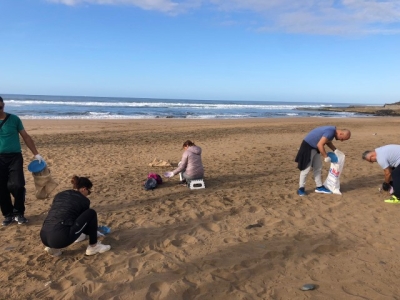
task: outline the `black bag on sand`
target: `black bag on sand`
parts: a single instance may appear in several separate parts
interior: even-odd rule
[[[152,178],[148,178],[145,182],[144,184],[144,188],[147,192],[149,190],[153,190],[157,187],[157,183],[156,179]]]

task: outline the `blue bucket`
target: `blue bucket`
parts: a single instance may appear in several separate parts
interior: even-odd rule
[[[28,170],[33,173],[38,173],[44,170],[46,167],[47,166],[45,161],[41,161],[40,164],[38,160],[33,160],[28,166]]]

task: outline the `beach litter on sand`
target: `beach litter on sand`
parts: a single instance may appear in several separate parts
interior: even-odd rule
[[[300,288],[302,291],[306,291],[313,290],[317,287],[313,284],[305,284]]]

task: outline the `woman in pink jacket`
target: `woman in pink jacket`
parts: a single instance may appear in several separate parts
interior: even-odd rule
[[[202,179],[204,176],[204,170],[201,157],[202,149],[194,144],[192,141],[188,140],[183,143],[184,154],[183,152],[182,158],[176,169],[170,172],[166,172],[163,176],[170,178],[179,173],[182,175],[183,182],[198,179]]]

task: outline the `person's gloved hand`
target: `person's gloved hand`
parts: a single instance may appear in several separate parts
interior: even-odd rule
[[[383,182],[382,187],[383,190],[385,191],[389,191],[391,189],[391,185],[389,183]]]
[[[172,172],[166,172],[164,173],[164,177],[168,178],[172,178],[174,175],[175,174],[171,171]]]
[[[328,156],[324,158],[324,161],[328,163],[331,162],[331,158]]]
[[[35,159],[39,161],[40,164],[43,160],[44,163],[44,161],[43,157],[39,154],[37,154],[36,156],[35,154]]]
[[[336,149],[334,152],[334,154],[338,155],[338,151],[340,150]]]

